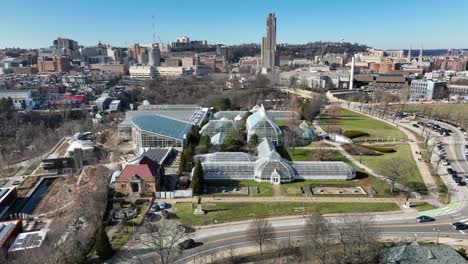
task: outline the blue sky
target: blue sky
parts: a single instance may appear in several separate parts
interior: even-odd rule
[[[379,48],[407,48],[410,43],[417,48],[423,43],[425,48],[468,48],[468,0],[296,0],[154,0],[150,1],[90,0],[63,1],[53,0],[13,0],[3,2],[1,6],[0,47],[43,47],[51,45],[52,40],[58,37],[71,38],[84,45],[93,45],[100,41],[117,46],[126,46],[136,42],[147,44],[152,42],[152,16],[155,16],[156,35],[164,42],[174,41],[176,37],[185,35],[193,39],[206,39],[210,43],[234,44],[259,42],[265,31],[265,17],[270,12],[275,12],[277,17],[277,31],[278,43],[303,43],[313,41],[338,41],[343,37],[345,41],[362,43]]]

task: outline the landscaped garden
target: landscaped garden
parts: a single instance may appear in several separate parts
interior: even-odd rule
[[[417,167],[416,163],[413,158],[409,144],[399,144],[390,146],[396,151],[377,156],[359,155],[355,155],[354,158],[361,161],[363,164],[371,169],[375,172],[384,176],[388,173],[382,165],[384,163],[388,162],[393,159],[404,160],[408,163],[409,167],[408,172],[404,176],[407,180],[408,184],[418,190],[423,192],[427,190],[425,186],[419,171]],[[385,147],[389,147],[387,144]]]
[[[203,203],[203,209],[207,212],[203,215],[195,215],[191,203],[178,203],[174,205],[173,209],[183,224],[197,226],[201,225],[216,224],[251,219],[257,217],[271,217],[307,214],[318,211],[323,214],[338,213],[348,213],[360,211],[371,212],[382,212],[399,210],[399,206],[394,203],[357,203],[312,202],[246,202],[240,203],[221,202],[217,203]]]
[[[272,184],[268,182],[259,182],[252,180],[210,180],[205,182],[207,186],[212,187],[232,187],[236,188],[249,187],[254,187],[258,188],[258,193],[254,194],[251,195],[254,196],[271,196],[273,195],[272,190]],[[207,196],[211,196],[214,194],[211,194]],[[230,196],[228,195],[224,195],[223,193],[223,196]]]
[[[396,128],[390,125],[359,113],[345,109],[341,109],[336,117],[332,118],[329,114],[325,113],[320,116],[319,124],[325,131],[329,127],[338,127],[344,132],[352,130],[353,131],[361,131],[365,133],[369,134],[369,136],[363,136],[364,138],[367,137],[374,139],[393,140],[399,141],[407,138],[405,134]]]

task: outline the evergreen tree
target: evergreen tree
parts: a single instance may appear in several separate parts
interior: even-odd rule
[[[199,195],[202,194],[203,190],[204,173],[203,170],[201,163],[199,160],[197,160],[195,166],[194,172],[193,173],[191,182],[190,186],[194,193],[195,194]]]
[[[106,232],[104,228],[101,224],[98,228],[95,247],[97,254],[101,260],[104,260],[110,258],[113,254],[114,252],[110,243]]]
[[[257,135],[256,134],[252,134],[249,140],[249,144],[251,148],[255,148],[257,147],[259,143],[259,139]]]
[[[203,135],[202,137],[201,135],[200,141],[200,145],[202,145],[206,147],[206,148],[210,148],[211,146],[211,140],[209,136],[210,135]]]
[[[189,144],[194,145],[198,145],[200,140],[200,133],[199,135],[200,127],[197,125],[196,125],[192,127],[192,130],[189,136]]]

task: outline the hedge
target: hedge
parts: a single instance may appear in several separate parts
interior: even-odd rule
[[[392,148],[386,147],[381,147],[369,145],[359,145],[361,146],[371,150],[377,151],[383,153],[391,153],[396,152],[396,150]]]
[[[343,135],[351,139],[363,136],[369,136],[369,134],[363,131],[357,130],[345,130],[343,133]]]

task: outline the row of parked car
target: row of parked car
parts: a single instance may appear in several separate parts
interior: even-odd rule
[[[441,136],[451,136],[449,135],[453,132],[452,130],[441,126],[441,125],[431,122],[424,122],[420,121],[413,125],[415,127],[419,127],[421,126],[426,127],[434,131],[434,132],[438,132]]]

